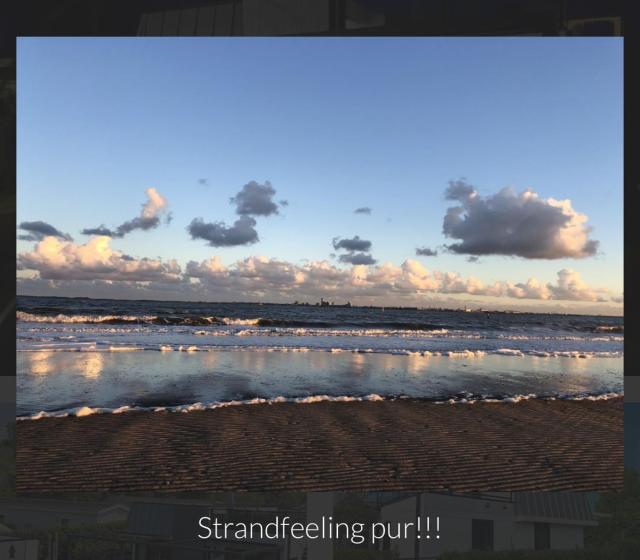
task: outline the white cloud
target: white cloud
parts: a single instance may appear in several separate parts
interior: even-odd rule
[[[587,225],[588,217],[574,210],[570,200],[543,199],[530,188],[519,193],[510,187],[505,187],[496,194],[483,197],[470,185],[462,181],[451,181],[445,193],[448,200],[458,201],[460,205],[448,208],[443,223],[443,233],[447,236],[461,241],[449,245],[447,249],[457,253],[475,255],[508,255],[536,259],[581,258],[591,256],[597,252],[598,242],[589,238],[591,228]]]
[[[204,284],[220,288],[234,286],[241,293],[294,292],[302,297],[316,297],[329,294],[334,297],[375,296],[422,296],[433,293],[499,297],[515,299],[582,301],[589,302],[614,301],[607,291],[590,288],[584,283],[577,272],[565,269],[559,271],[557,283],[544,284],[533,277],[522,283],[503,281],[487,284],[472,276],[466,278],[454,272],[430,271],[416,260],[408,259],[398,266],[386,262],[377,266],[356,265],[349,268],[339,268],[325,261],[314,261],[301,266],[283,261],[261,257],[249,257],[228,267],[222,264],[218,256],[199,263],[192,261],[187,265],[186,275],[198,279]]]
[[[107,236],[96,236],[81,245],[52,236],[48,236],[35,245],[34,251],[22,253],[18,256],[18,268],[22,270],[33,270],[39,273],[40,278],[59,280],[98,280],[154,282],[179,282],[182,277],[181,269],[176,260],[164,262],[158,259],[136,259],[110,247],[111,238]]]
[[[299,264],[255,255],[226,266],[217,255],[201,262],[189,261],[183,271],[177,261],[133,257],[113,249],[108,236],[96,236],[81,245],[52,236],[48,236],[34,246],[33,251],[18,255],[18,269],[32,273],[32,280],[55,281],[56,285],[77,282],[147,283],[150,290],[157,290],[177,299],[201,298],[212,299],[219,297],[237,300],[260,298],[273,301],[292,300],[318,300],[321,296],[372,303],[382,299],[386,302],[430,302],[436,295],[467,296],[484,296],[522,300],[618,303],[620,295],[588,286],[576,271],[560,269],[555,283],[544,283],[534,278],[518,283],[502,280],[487,284],[472,276],[464,277],[454,272],[432,271],[416,260],[408,259],[398,266],[388,262],[377,265],[354,265],[350,267],[340,267],[325,261],[315,261]],[[167,293],[168,285],[173,285],[173,294]]]
[[[606,301],[605,295],[604,291],[593,289],[587,286],[578,273],[570,269],[562,269],[557,273],[558,277],[558,281],[556,285],[549,284],[548,288],[552,295],[553,299],[563,300],[584,301]]]

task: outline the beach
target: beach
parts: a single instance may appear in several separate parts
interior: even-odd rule
[[[23,297],[18,300],[17,345],[17,487],[20,492],[109,491],[429,490],[433,491],[602,490],[622,487],[623,421],[622,413],[624,324],[620,317],[524,314],[426,310],[180,302],[97,300]]]
[[[350,2],[325,17],[294,17],[285,25],[371,36],[361,44],[354,40],[274,41],[105,41],[29,39],[18,41],[16,205],[16,299],[2,313],[15,316],[15,384],[16,488],[21,493],[364,491],[486,492],[497,491],[604,491],[622,489],[625,346],[622,216],[622,55],[620,41],[584,41],[565,50],[558,44],[501,45],[492,40],[372,40],[374,35],[396,34],[405,20],[439,19],[456,28],[457,14],[389,7],[384,3]],[[178,14],[180,36],[194,25],[197,33],[219,35],[223,7]],[[579,35],[595,25],[618,35],[617,22],[568,20],[546,9],[535,16]],[[258,19],[235,2],[231,34],[249,34]],[[472,522],[472,548],[493,550],[493,527]],[[536,525],[534,548],[552,547],[552,529]],[[496,524],[495,550],[517,544],[504,541]],[[381,555],[394,554],[395,543],[385,541]],[[476,521],[491,517],[480,503]]]
[[[515,402],[438,403],[415,399],[389,399],[376,402],[320,402],[311,404],[283,403],[230,406],[210,410],[183,412],[136,412],[97,414],[84,417],[56,417],[17,421],[17,491],[34,493],[64,491],[114,492],[135,491],[195,491],[340,490],[521,491],[529,490],[584,491],[621,490],[623,482],[623,398],[560,400],[532,399]]]

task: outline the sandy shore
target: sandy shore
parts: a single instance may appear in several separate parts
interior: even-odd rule
[[[447,405],[407,400],[375,402],[251,405],[188,413],[135,412],[17,422],[17,491],[22,492],[78,491],[297,490],[431,490],[435,491],[600,490],[621,488],[623,483],[623,401],[618,398],[605,401],[524,401],[516,404],[486,403]]]

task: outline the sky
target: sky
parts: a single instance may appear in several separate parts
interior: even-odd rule
[[[517,38],[22,38],[18,40],[17,91],[18,294],[212,301],[316,301],[323,297],[338,302],[623,314],[622,243],[623,104],[622,41],[617,38]]]

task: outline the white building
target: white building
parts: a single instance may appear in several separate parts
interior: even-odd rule
[[[207,560],[211,558],[228,557],[280,560],[298,559],[303,556],[305,543],[287,538],[271,539],[254,535],[238,540],[231,534],[225,539],[199,539],[198,534],[206,534],[199,522],[203,515],[211,520],[216,519],[221,523],[229,522],[250,524],[255,523],[267,524],[274,521],[277,515],[287,515],[294,521],[303,521],[306,513],[301,510],[284,511],[273,507],[255,507],[231,508],[221,505],[213,505],[205,500],[166,498],[150,498],[146,501],[131,502],[126,532],[120,535],[121,541],[133,544],[136,555],[147,558],[166,557],[162,554],[172,554],[182,560]],[[330,560],[330,556],[324,559]]]
[[[34,539],[20,539],[7,536],[0,536],[0,558],[10,560],[38,560],[38,541]]]
[[[402,523],[416,519],[418,512],[421,518],[420,538],[416,538],[414,530],[409,539],[388,540],[380,544],[382,548],[395,550],[402,559],[418,558],[423,559],[435,558],[443,552],[478,550],[492,550],[496,551],[545,549],[562,550],[581,548],[584,542],[584,527],[597,525],[585,493],[536,492],[526,493],[511,493],[497,492],[473,494],[429,493],[399,496],[381,508],[381,518],[383,522]],[[426,532],[426,520],[428,516],[430,521],[430,532]],[[439,531],[436,531],[436,518],[438,518]]]
[[[0,502],[0,522],[17,528],[36,529],[49,529],[57,527],[90,525],[94,525],[117,522],[123,522],[127,520],[129,510],[128,506],[118,503],[31,498],[3,498]]]
[[[5,559],[10,560],[14,559],[27,560],[38,560],[38,540],[34,539],[26,539],[15,537],[13,530],[1,523],[0,524],[0,559]]]

